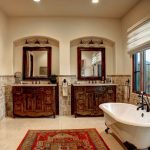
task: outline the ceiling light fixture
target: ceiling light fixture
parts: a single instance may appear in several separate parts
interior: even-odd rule
[[[99,3],[99,0],[92,0],[92,3],[97,4],[95,3]]]
[[[40,0],[32,0],[35,2],[40,2]]]

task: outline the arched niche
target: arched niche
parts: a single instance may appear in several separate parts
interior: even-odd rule
[[[51,47],[51,59],[52,57],[51,64],[51,74],[55,74],[58,75],[59,73],[59,41],[50,37],[44,36],[27,36],[29,37],[25,37],[15,40],[13,43],[13,73],[19,72],[22,73],[23,65],[23,47]]]
[[[105,59],[106,75],[110,75],[115,74],[116,70],[116,65],[115,46],[115,42],[109,39],[103,37],[91,36],[84,36],[86,37],[81,37],[74,39],[70,41],[70,71],[71,75],[77,75],[77,47],[100,47],[105,48]],[[94,44],[90,44],[91,40],[93,43]]]

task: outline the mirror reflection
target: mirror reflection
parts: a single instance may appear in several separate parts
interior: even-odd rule
[[[47,51],[29,51],[26,53],[27,57],[26,55],[27,59],[27,63],[28,67],[26,68],[28,68],[26,72],[26,76],[29,77],[45,77],[49,76],[47,74],[47,66],[48,68],[47,63]]]
[[[105,78],[105,48],[88,47],[78,47],[77,51],[78,65],[78,79],[81,80],[104,80]]]
[[[101,77],[101,70],[102,60],[102,56],[101,51],[82,51],[81,54],[81,76],[86,77]]]
[[[24,47],[23,50],[23,79],[48,79],[48,78],[51,74],[51,47]]]

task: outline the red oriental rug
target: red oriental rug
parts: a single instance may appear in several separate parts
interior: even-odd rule
[[[72,129],[68,130],[29,130],[22,141],[17,150],[109,150],[108,146],[107,146],[102,138],[99,134],[96,129]]]

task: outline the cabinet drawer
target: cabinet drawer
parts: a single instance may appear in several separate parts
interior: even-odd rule
[[[22,92],[22,87],[16,87],[18,86],[12,88],[13,95],[14,94],[21,94]]]
[[[80,92],[78,91],[83,92],[85,91],[85,87],[74,87],[74,90]]]
[[[85,94],[83,93],[76,93],[76,100],[81,100],[85,99]]]

